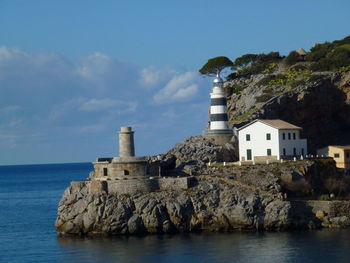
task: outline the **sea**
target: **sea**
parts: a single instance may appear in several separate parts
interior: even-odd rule
[[[306,263],[317,262],[350,263],[350,230],[323,230],[261,233],[208,233],[132,236],[102,237],[61,237],[56,234],[54,225],[57,213],[57,205],[64,191],[69,185],[70,181],[84,180],[92,169],[92,165],[88,163],[73,163],[69,164],[56,164],[0,166],[0,262],[68,262],[81,263],[89,262],[93,263],[102,262],[170,262],[178,263],[191,262],[203,262],[214,263],[218,262],[257,263]]]

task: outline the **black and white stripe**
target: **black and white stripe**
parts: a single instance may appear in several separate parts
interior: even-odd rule
[[[226,106],[227,104],[226,98],[224,97],[222,98],[212,98],[211,101],[211,106]]]
[[[218,77],[212,82],[214,83],[212,91],[210,95],[211,100],[210,105],[210,117],[209,115],[210,123],[208,132],[211,132],[221,130],[229,130],[228,125],[227,107],[227,103],[223,88],[222,87],[222,80]]]

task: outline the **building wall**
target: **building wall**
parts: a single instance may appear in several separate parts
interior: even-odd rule
[[[279,150],[281,156],[284,156],[284,154],[283,150],[284,148],[286,153],[285,156],[298,156],[304,155],[303,156],[307,155],[307,140],[305,139],[300,139],[300,130],[279,130],[279,139],[280,143]],[[285,139],[283,139],[283,134],[285,134]],[[294,154],[294,147],[296,151],[296,154]],[[295,133],[295,138],[294,136]]]
[[[101,162],[103,163],[94,163],[94,178],[109,179],[114,179],[123,177],[132,178],[132,177],[147,176],[147,168],[148,164],[147,162],[125,163],[124,164],[118,163],[105,163]],[[105,176],[104,171],[105,167],[107,170],[107,176]]]
[[[191,183],[192,177],[182,177],[178,178],[162,178],[158,179],[159,189],[162,190],[176,190],[187,189],[189,188]]]
[[[91,181],[87,182],[89,187],[90,194],[101,194],[104,190],[109,194],[125,194],[146,193],[158,190],[180,190],[189,188],[193,179],[192,177],[182,177],[180,178],[167,178],[145,179],[121,179],[102,181]]]
[[[350,170],[350,150],[345,150],[345,149],[334,146],[329,146],[317,150],[317,154],[331,157],[334,159],[336,163],[336,167],[339,168]]]
[[[296,156],[305,155],[307,154],[307,139],[300,139],[300,131],[296,129],[294,130],[279,130],[263,123],[258,121],[239,131],[238,132],[240,161],[247,161],[247,149],[251,149],[252,153],[252,157],[257,161],[261,161],[267,159],[274,160],[289,156],[294,156],[294,147],[296,151]],[[267,149],[271,149],[271,156],[268,158]],[[266,136],[267,136],[268,132],[272,138],[268,141]],[[246,138],[247,134],[251,135],[250,136],[250,142]],[[285,157],[283,153],[283,149],[285,149],[286,156]],[[285,139],[283,139],[283,132],[285,135]],[[304,148],[304,154],[302,153]],[[294,133],[295,135],[295,140],[294,137]]]
[[[279,158],[280,152],[279,154],[278,140],[279,136],[278,129],[272,127],[264,124],[260,122],[256,122],[239,131],[238,130],[239,149],[239,155],[241,161],[247,160],[247,149],[251,149],[252,153],[252,157],[257,156],[267,156],[267,149],[271,149],[271,156],[275,156],[275,158]],[[267,141],[266,134],[271,134],[271,139]],[[245,140],[248,133],[250,136],[250,141]]]
[[[119,180],[107,181],[107,188],[108,194],[133,194],[138,192],[143,193],[151,192],[156,190],[159,189],[157,182],[155,179],[139,179],[141,180],[135,179],[127,179],[123,180]]]

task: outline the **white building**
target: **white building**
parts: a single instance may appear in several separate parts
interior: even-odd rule
[[[246,125],[238,129],[239,151],[239,155],[240,161],[266,161],[266,159],[277,160],[288,158],[295,156],[305,156],[307,153],[307,139],[300,139],[300,131],[302,128],[291,124],[281,120],[261,120],[257,119]]]

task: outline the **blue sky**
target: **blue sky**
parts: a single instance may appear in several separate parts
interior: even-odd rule
[[[209,98],[210,79],[199,76],[198,70],[209,58],[221,55],[227,56],[233,60],[242,54],[278,51],[284,54],[302,47],[307,50],[316,42],[332,41],[349,35],[349,21],[350,1],[305,0],[301,1],[208,1],[204,0],[180,1],[108,1],[86,0],[36,1],[0,0],[0,164],[14,164],[92,161],[97,157],[117,155],[117,131],[121,125],[132,125],[136,131],[136,154],[141,155],[157,154],[165,151],[188,136],[200,134],[206,124]]]

